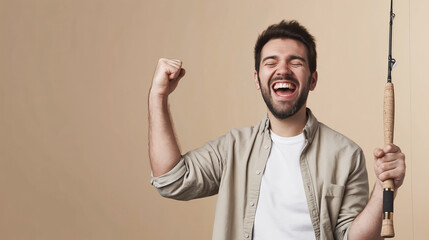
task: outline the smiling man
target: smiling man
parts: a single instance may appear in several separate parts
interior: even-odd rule
[[[218,194],[213,239],[379,239],[382,213],[382,181],[393,177],[396,189],[401,186],[405,175],[405,157],[397,146],[389,145],[374,150],[374,169],[378,180],[368,201],[368,179],[362,150],[352,141],[318,121],[306,105],[309,92],[316,88],[318,77],[316,69],[316,51],[314,39],[305,28],[295,21],[284,21],[268,27],[259,37],[255,46],[255,86],[260,91],[268,109],[268,115],[257,126],[232,130],[225,135],[183,155],[179,149],[173,129],[168,108],[168,96],[177,86],[179,81],[185,74],[181,61],[173,59],[159,59],[149,95],[149,156],[153,174],[152,183],[162,196],[182,200],[188,200]]]

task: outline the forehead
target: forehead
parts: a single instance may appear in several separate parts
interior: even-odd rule
[[[283,39],[272,39],[267,42],[262,49],[261,54],[261,59],[264,59],[264,57],[269,56],[278,56],[280,57],[285,56],[283,57],[292,56],[298,56],[303,58],[307,60],[307,49],[305,45],[301,42],[297,40],[286,38],[288,39],[281,38]]]

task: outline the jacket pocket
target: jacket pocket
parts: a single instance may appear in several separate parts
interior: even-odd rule
[[[345,186],[333,184],[325,184],[323,188],[323,196],[322,201],[324,201],[325,202],[321,205],[326,209],[322,209],[324,215],[325,213],[329,219],[330,225],[331,225],[331,229],[335,229],[340,212],[344,193],[345,189]],[[328,222],[323,223],[328,225]]]

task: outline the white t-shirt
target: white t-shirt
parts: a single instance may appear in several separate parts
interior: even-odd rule
[[[291,239],[295,240],[304,239],[315,239],[315,233],[311,221],[304,189],[299,162],[300,162],[300,157],[305,141],[303,133],[294,137],[280,137],[271,131],[272,147],[261,183],[260,194],[256,212],[253,237],[254,240],[282,239]]]

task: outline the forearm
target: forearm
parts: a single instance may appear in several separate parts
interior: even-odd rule
[[[156,177],[168,172],[179,162],[181,155],[180,151],[174,132],[168,105],[168,96],[150,92],[149,95],[148,105],[149,113],[149,155],[153,176]]]
[[[384,239],[380,237],[382,221],[382,213],[383,191],[381,185],[378,183],[376,183],[372,194],[368,202],[368,203],[364,209],[353,222],[349,231],[348,236],[348,240],[369,240]]]

